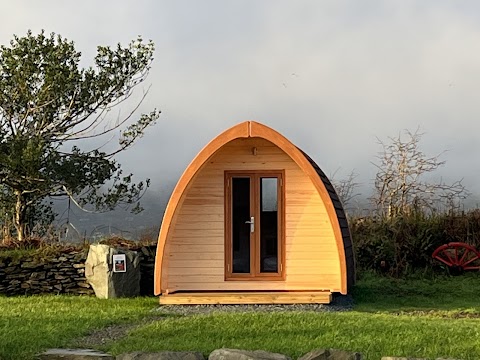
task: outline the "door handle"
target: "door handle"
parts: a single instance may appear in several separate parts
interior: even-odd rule
[[[250,221],[246,221],[245,224],[250,224],[250,232],[253,233],[255,229],[254,222],[254,218],[252,215],[250,218]]]

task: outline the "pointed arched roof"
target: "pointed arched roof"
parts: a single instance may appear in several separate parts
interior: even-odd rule
[[[194,177],[206,162],[224,145],[236,139],[254,137],[262,138],[269,141],[281,149],[308,175],[326,207],[329,218],[332,225],[339,255],[341,271],[341,293],[347,294],[347,288],[354,284],[355,274],[351,237],[343,207],[332,185],[326,176],[311,158],[278,132],[264,125],[254,121],[245,121],[221,133],[203,148],[193,160],[183,173],[173,191],[166,208],[160,230],[156,256],[155,275],[155,294],[159,295],[161,291],[161,270],[166,242],[170,229],[183,194]]]

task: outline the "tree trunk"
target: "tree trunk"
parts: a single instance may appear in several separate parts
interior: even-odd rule
[[[26,237],[26,208],[27,210],[26,201],[27,201],[21,190],[15,190],[16,201],[15,208],[15,212],[14,225],[16,229],[17,233],[17,241],[24,241]]]
[[[8,222],[7,218],[5,218],[5,223],[3,224],[2,231],[2,235],[3,233],[2,239],[3,243],[6,243],[11,240],[10,225]]]

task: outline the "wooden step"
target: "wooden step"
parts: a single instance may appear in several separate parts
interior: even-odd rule
[[[310,303],[323,304],[327,304],[331,302],[332,298],[331,292],[325,291],[277,292],[270,292],[184,292],[164,294],[159,297],[160,304],[189,304],[193,305],[208,304],[305,304]]]

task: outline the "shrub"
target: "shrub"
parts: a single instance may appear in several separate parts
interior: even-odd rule
[[[480,210],[477,209],[469,212],[447,213],[440,214],[436,213],[428,215],[421,212],[414,212],[400,215],[390,218],[379,218],[371,217],[351,219],[350,224],[355,248],[357,265],[360,270],[372,270],[381,271],[396,276],[401,276],[412,271],[437,268],[438,263],[432,259],[431,255],[438,246],[449,242],[456,241],[468,243],[480,249]]]

